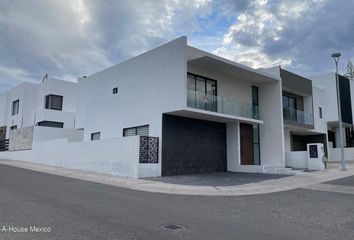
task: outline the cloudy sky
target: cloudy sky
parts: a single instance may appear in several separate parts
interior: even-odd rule
[[[344,71],[346,62],[354,57],[354,1],[349,0],[178,0],[8,0],[0,0],[0,93],[23,81],[39,82],[46,72],[52,77],[75,81],[78,76],[89,75],[185,34],[191,45],[255,68],[281,65],[285,68],[305,76],[333,70],[334,65],[329,56],[333,51],[339,51],[343,54],[339,70]]]

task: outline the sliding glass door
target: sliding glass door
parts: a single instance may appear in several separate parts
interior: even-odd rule
[[[205,110],[217,112],[217,88],[216,81],[204,77],[198,76],[194,74],[188,74],[188,81],[187,85],[188,89],[188,97],[193,99],[188,99],[188,101],[192,103],[194,107]]]

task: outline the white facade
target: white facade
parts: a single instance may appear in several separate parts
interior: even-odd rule
[[[77,84],[51,79],[39,85],[26,83],[20,85],[7,93],[0,95],[0,99],[7,99],[6,104],[0,103],[0,122],[9,128],[15,125],[22,127],[32,126],[43,121],[64,122],[64,129],[33,127],[32,150],[0,153],[0,157],[43,163],[53,165],[138,178],[215,170],[220,171],[277,173],[287,173],[287,167],[306,168],[307,164],[307,152],[298,149],[306,148],[308,143],[322,139],[327,149],[327,138],[328,122],[336,120],[328,99],[328,89],[333,86],[311,84],[310,80],[277,67],[266,69],[256,70],[189,46],[186,37],[182,37],[124,62],[103,70],[90,76],[79,78]],[[158,139],[157,163],[138,162],[142,154],[142,141],[139,137],[130,135],[147,135]],[[51,94],[63,96],[62,111],[45,109],[45,98]],[[295,119],[287,116],[284,104],[284,96],[296,99],[297,103]],[[12,102],[18,99],[20,103],[19,114],[11,115]],[[214,157],[226,162],[225,166],[212,159]],[[166,116],[177,123],[172,125],[166,120]],[[144,133],[139,133],[137,127],[141,128]],[[205,165],[210,161],[210,169]],[[56,151],[58,146],[63,151]]]
[[[39,84],[29,83],[23,83],[6,92],[0,94],[0,127],[6,127],[6,137],[8,139],[11,127],[17,129],[36,125],[41,122],[44,121],[58,122],[63,123],[63,128],[70,129],[74,129],[75,122],[76,100],[77,84],[75,83],[54,79],[46,79],[45,81]],[[46,109],[45,103],[47,95],[57,95],[62,96],[63,101],[61,110]],[[18,101],[18,111],[13,112],[13,106],[15,101]]]
[[[280,79],[267,73],[244,66],[188,46],[186,38],[182,37],[127,61],[87,77],[78,79],[79,96],[76,127],[84,130],[84,141],[90,141],[92,133],[100,132],[100,139],[123,138],[123,129],[136,126],[149,125],[149,135],[160,139],[159,163],[154,165],[139,165],[149,171],[146,176],[161,176],[162,146],[162,117],[165,113],[181,117],[227,123],[227,170],[232,171],[243,171],[262,172],[265,166],[284,167],[283,130],[282,126],[281,93],[281,86]],[[259,120],[237,114],[227,114],[220,112],[201,110],[187,106],[187,72],[217,80],[218,97],[248,105],[252,105],[252,86],[257,86],[259,90]],[[261,165],[242,165],[240,161],[239,123],[260,124],[260,145]],[[113,94],[113,88],[118,88],[118,94]],[[266,140],[271,137],[272,141]]]
[[[285,167],[284,130],[282,103],[282,89],[281,78],[264,71],[250,68],[189,46],[185,36],[124,62],[87,77],[79,78],[77,88],[61,89],[57,80],[52,80],[33,88],[30,102],[34,107],[32,112],[27,113],[25,126],[45,120],[52,121],[59,119],[64,122],[64,128],[68,127],[83,130],[83,143],[77,132],[71,134],[62,132],[41,132],[39,127],[34,128],[32,150],[6,153],[5,158],[36,162],[45,162],[49,164],[134,177],[147,177],[164,175],[167,161],[182,169],[182,173],[187,173],[192,169],[196,172],[213,170],[202,162],[209,156],[215,151],[220,151],[225,156],[220,160],[225,162],[224,171],[259,172],[277,172]],[[123,137],[123,129],[148,125],[148,136],[159,138],[158,153],[158,163],[139,163],[139,137]],[[44,109],[44,97],[53,93],[55,89],[55,94],[64,96],[62,112]],[[187,122],[184,128],[180,128],[176,133],[185,132],[176,135],[166,134],[168,128],[164,119],[165,114]],[[214,83],[212,97],[199,91],[196,84],[194,92],[190,89],[190,73],[194,76],[196,82],[201,76],[206,90],[209,79]],[[191,137],[198,139],[190,145],[183,146],[184,141],[176,143],[177,152],[168,152],[168,138],[172,139],[178,135],[182,136],[187,143]],[[195,121],[205,126],[216,123],[221,127],[216,140],[209,134],[215,130],[207,127],[204,132],[200,131]],[[67,152],[48,157],[43,148],[52,150],[58,146]],[[99,166],[101,157],[95,153],[102,153],[108,162],[104,163],[105,171]],[[184,156],[200,166],[190,166],[191,162],[182,163]],[[216,104],[213,109],[205,108],[209,104]],[[50,140],[52,135],[56,135],[57,141]],[[129,163],[132,170],[124,170]],[[85,153],[85,149],[91,153],[89,158]],[[75,122],[72,114],[76,109]],[[201,92],[203,100],[197,98]],[[190,95],[191,91],[195,94],[193,99]],[[13,96],[10,101],[14,101],[17,96]],[[207,144],[211,149],[202,147]],[[122,170],[115,167],[122,165]],[[75,108],[75,91],[77,96]],[[126,148],[133,151],[122,151]],[[219,165],[215,161],[210,164]],[[193,155],[196,148],[197,155]],[[100,148],[106,149],[101,152]],[[11,120],[15,117],[9,116]]]

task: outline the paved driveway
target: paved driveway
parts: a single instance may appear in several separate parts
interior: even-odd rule
[[[213,186],[217,187],[224,186],[237,186],[252,183],[256,183],[267,180],[276,179],[287,177],[289,177],[288,175],[272,174],[248,173],[239,173],[223,172],[218,173],[198,174],[189,175],[169,176],[154,178],[147,178],[147,180],[156,181],[156,182],[172,184],[191,186]]]

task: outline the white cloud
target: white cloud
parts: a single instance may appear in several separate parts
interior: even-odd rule
[[[121,1],[108,0],[102,1],[88,0],[54,1],[28,0],[1,0],[0,5],[0,65],[2,69],[0,77],[0,91],[16,84],[20,81],[35,81],[47,73],[51,76],[74,81],[79,75],[89,75],[182,35],[187,35],[190,44],[253,67],[265,67],[279,64],[303,73],[323,71],[333,67],[331,60],[327,59],[331,51],[341,51],[345,60],[354,56],[354,29],[352,25],[354,21],[354,2],[347,0],[332,1],[326,0],[220,0],[216,1],[206,0],[165,0],[153,1],[143,0]]]
[[[229,29],[225,34],[221,46],[214,51],[216,53],[233,60],[242,62],[252,67],[267,67],[275,65],[280,65],[302,71],[308,72],[319,66],[314,62],[312,67],[298,61],[303,61],[306,54],[301,42],[313,34],[317,32],[317,28],[309,29],[315,21],[327,13],[320,12],[324,9],[328,10],[327,6],[329,2],[325,0],[285,0],[281,1],[253,0],[246,9],[238,14],[235,23],[231,25]],[[308,42],[307,45],[313,47],[313,52],[316,52],[318,38],[312,42]],[[321,19],[325,25],[326,19]],[[340,16],[338,11],[337,17]],[[306,28],[306,32],[302,31]],[[306,51],[310,50],[306,47]]]
[[[187,32],[193,32],[198,31],[198,25],[194,19],[198,16],[202,17],[210,13],[211,0],[195,0],[191,1],[175,0],[147,1],[143,0],[125,1],[106,1],[84,0],[60,1],[41,1],[37,0],[21,1],[5,1],[0,1],[0,64],[12,68],[21,69],[29,74],[26,78],[20,74],[7,80],[13,85],[20,79],[27,81],[31,78],[36,79],[46,73],[56,77],[64,76],[70,78],[67,80],[75,80],[76,76],[91,74],[161,44]],[[192,29],[188,27],[195,25]],[[0,75],[0,79],[5,77]]]

